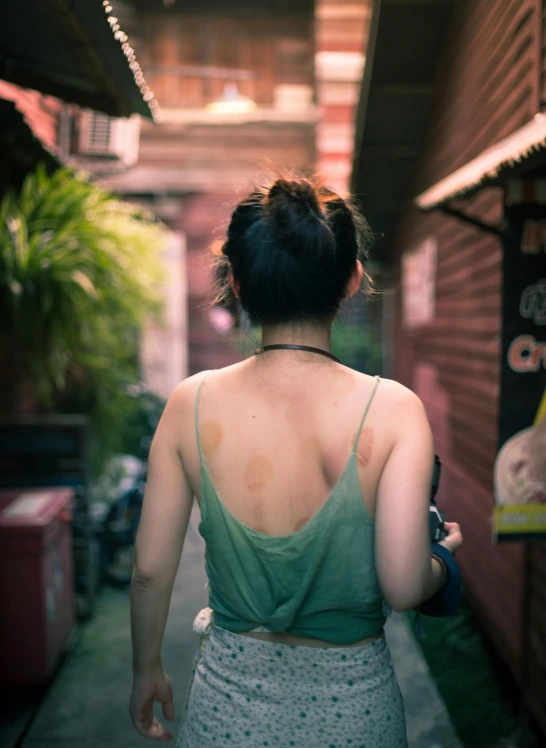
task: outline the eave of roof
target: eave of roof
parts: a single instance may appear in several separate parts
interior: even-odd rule
[[[518,166],[527,166],[536,154],[542,153],[543,161],[546,161],[545,151],[546,147],[546,116],[538,113],[531,121],[507,137],[485,150],[478,156],[415,198],[415,204],[424,211],[441,207],[449,201],[469,195],[479,188],[498,185],[519,170]]]
[[[198,11],[200,15],[215,15],[229,13],[230,17],[239,16],[262,16],[266,15],[299,16],[305,16],[312,18],[314,11],[314,0],[258,0],[229,0],[229,11],[226,0],[199,0]],[[161,14],[167,13],[178,16],[182,14],[196,15],[196,5],[195,0],[172,0],[164,3],[165,7],[161,8]],[[150,12],[157,13],[160,0],[131,0],[131,6],[141,12]]]
[[[374,232],[384,234],[383,255],[387,254],[402,206],[406,199],[427,127],[434,95],[438,65],[445,48],[455,0],[373,0],[369,39],[357,118],[357,129],[351,186]]]
[[[43,163],[47,169],[53,171],[61,165],[57,154],[50,149],[39,139],[35,135],[14,103],[0,98],[0,120],[2,124],[0,131],[0,148],[4,154],[3,163],[4,168],[0,176],[0,192],[5,185],[18,185],[29,171],[33,170],[38,163]]]
[[[109,0],[17,0],[3,16],[0,26],[0,78],[82,106],[102,111],[112,116],[129,116],[135,113],[153,119],[160,119],[159,106],[147,84],[127,38],[112,14],[113,8]]]

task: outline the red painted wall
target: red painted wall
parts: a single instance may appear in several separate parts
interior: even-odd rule
[[[526,573],[524,545],[491,545],[492,476],[498,436],[497,424],[500,376],[501,288],[502,247],[499,238],[438,212],[428,215],[407,208],[402,215],[396,242],[395,269],[400,284],[402,256],[428,237],[434,237],[437,243],[436,310],[432,322],[410,331],[403,324],[399,293],[395,335],[395,377],[418,393],[427,409],[444,469],[438,500],[450,517],[462,524],[465,540],[460,559],[467,592],[492,641],[528,694],[527,703],[546,731],[546,552],[539,546],[532,548]],[[529,121],[539,109],[543,42],[538,3],[533,0],[493,0],[489,3],[466,0],[460,4],[450,47],[446,54],[424,152],[417,166],[412,196],[420,193]],[[504,210],[501,189],[488,189],[459,205],[465,212],[491,224],[499,224]],[[524,616],[526,595],[530,594],[530,618]]]

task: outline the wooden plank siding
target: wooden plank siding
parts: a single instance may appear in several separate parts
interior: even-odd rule
[[[430,419],[438,452],[445,466],[439,498],[449,517],[461,523],[466,538],[459,556],[467,592],[490,637],[520,683],[523,676],[524,638],[533,648],[533,692],[546,694],[546,669],[543,656],[544,634],[537,634],[538,619],[546,629],[545,606],[537,604],[529,625],[535,628],[524,635],[524,548],[520,545],[491,545],[492,475],[497,450],[501,344],[502,245],[497,237],[437,212],[426,215],[407,207],[403,212],[396,239],[397,284],[401,283],[400,257],[428,237],[435,237],[438,246],[435,318],[420,329],[405,330],[398,303],[394,349],[395,377],[420,394]],[[546,90],[546,58],[541,52],[542,0],[465,0],[459,4],[450,43],[440,70],[438,90],[426,142],[417,168],[411,195],[418,194],[480,154],[483,150],[528,122],[540,108],[541,90]],[[486,223],[499,226],[503,213],[503,197],[500,189],[487,189],[456,206]],[[541,549],[534,552],[533,588],[538,600],[546,600],[546,556]],[[544,712],[546,703],[538,699]]]
[[[500,360],[500,310],[501,290],[500,243],[495,238],[438,215],[422,217],[414,213],[406,218],[403,247],[409,249],[427,236],[435,235],[438,239],[437,300],[434,322],[414,333],[404,329],[398,308],[395,347],[395,377],[416,391],[423,401],[434,433],[436,451],[440,454],[444,467],[438,501],[449,517],[461,523],[466,541],[459,555],[467,592],[492,640],[504,655],[513,674],[519,679],[522,654],[521,637],[523,602],[523,552],[520,546],[495,546],[491,545],[492,474],[497,448],[497,431]],[[422,378],[423,367],[431,372],[427,380]],[[496,205],[489,218],[500,211]]]
[[[541,24],[541,38],[539,47],[540,61],[540,107],[541,111],[546,111],[546,45],[543,40],[546,40],[546,0],[537,0],[541,17],[540,26]]]
[[[353,153],[355,115],[360,78],[359,61],[364,65],[364,55],[369,30],[370,0],[317,0],[315,14],[315,45],[316,59],[315,68],[317,101],[321,109],[321,117],[316,128],[316,169],[326,178],[328,185],[342,195],[347,194]],[[332,99],[332,92],[336,98]]]
[[[417,181],[416,189],[433,184],[481,153],[487,147],[513,132],[531,119],[539,109],[539,61],[536,56],[536,37],[539,31],[536,0],[480,0],[472,2],[465,0],[460,5],[451,47],[443,63],[449,77],[448,86],[442,86],[436,101],[436,107],[422,163],[423,170]]]
[[[527,659],[527,676],[528,686],[526,692],[526,697],[528,705],[536,717],[544,734],[546,735],[546,547],[535,544],[528,549],[529,554],[528,571],[528,593],[530,602],[528,614],[526,635],[529,643],[529,655]]]
[[[251,71],[257,75],[253,80],[241,80],[236,83],[241,93],[252,98],[258,105],[273,105],[276,85],[281,84],[313,84],[313,37],[311,19],[304,17],[256,17],[250,18],[180,14],[171,16],[167,23],[164,15],[149,14],[138,31],[139,58],[150,86],[163,107],[182,106],[200,107],[221,96],[224,85],[223,78],[209,78],[177,73],[175,66],[215,66],[221,68]]]
[[[168,12],[157,8],[133,18],[133,26],[125,24],[147,79],[164,112],[165,120],[161,125],[144,125],[141,132],[139,164],[131,173],[131,188],[136,191],[179,194],[180,211],[171,221],[172,226],[187,237],[189,373],[226,366],[241,359],[240,332],[221,332],[215,328],[209,313],[213,282],[211,243],[225,235],[225,228],[233,208],[242,197],[250,192],[261,173],[272,173],[272,166],[283,165],[304,171],[312,171],[315,159],[315,127],[313,115],[299,120],[278,107],[279,86],[306,85],[312,95],[314,82],[314,27],[311,13],[275,14],[257,6],[247,13],[233,13],[227,8],[213,11],[206,4],[187,13],[177,6]],[[256,76],[251,80],[236,80],[239,91],[256,102],[264,117],[242,123],[228,118],[189,117],[188,112],[200,112],[205,105],[221,96],[227,78],[188,74],[183,66],[210,67],[251,72]],[[269,120],[267,112],[278,115]]]

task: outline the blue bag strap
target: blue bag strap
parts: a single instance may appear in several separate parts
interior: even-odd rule
[[[454,615],[459,611],[462,599],[463,588],[460,572],[456,561],[452,553],[442,545],[436,543],[432,543],[432,553],[442,559],[446,566],[448,574],[448,578],[446,584],[432,597],[420,604],[418,611],[424,615],[436,617],[442,617]]]

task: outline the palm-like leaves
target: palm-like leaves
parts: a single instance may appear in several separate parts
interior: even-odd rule
[[[19,195],[8,194],[0,205],[0,343],[23,362],[42,399],[50,401],[54,392],[64,389],[68,372],[76,366],[92,379],[104,384],[138,376],[138,332],[149,315],[161,311],[156,289],[161,277],[160,253],[164,242],[164,230],[139,208],[125,204],[86,180],[75,177],[71,171],[62,169],[50,176],[41,168],[26,179]]]

